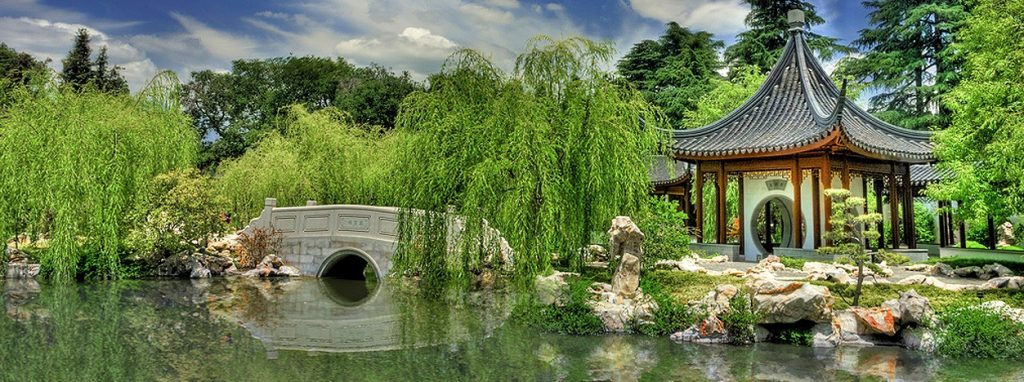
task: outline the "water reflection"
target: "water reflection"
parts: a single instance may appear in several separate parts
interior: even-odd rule
[[[605,380],[628,381],[655,380],[720,381],[782,380],[797,381],[868,380],[977,380],[1007,381],[1024,380],[1024,364],[1012,361],[982,360],[951,360],[895,348],[849,348],[830,350],[771,344],[743,347],[674,343],[664,338],[632,336],[575,337],[545,334],[507,319],[508,300],[501,295],[475,294],[444,301],[423,300],[384,285],[368,286],[366,295],[352,292],[352,285],[318,280],[240,280],[111,282],[59,286],[8,282],[0,294],[6,314],[0,315],[0,366],[0,380],[424,380]]]
[[[336,278],[322,278],[318,281],[324,294],[335,303],[345,306],[359,306],[373,299],[379,290],[379,283],[375,281],[359,280],[352,280]]]

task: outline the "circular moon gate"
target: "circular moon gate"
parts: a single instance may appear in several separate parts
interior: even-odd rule
[[[791,199],[780,195],[773,195],[765,198],[758,203],[754,210],[754,214],[750,218],[750,226],[754,229],[748,234],[753,235],[753,241],[759,251],[764,254],[771,254],[775,248],[785,248],[800,247],[802,243],[793,243],[793,203]],[[801,218],[801,232],[806,233],[805,218]]]

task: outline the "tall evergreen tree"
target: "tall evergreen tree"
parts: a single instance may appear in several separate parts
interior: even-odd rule
[[[92,81],[99,90],[110,93],[125,94],[129,92],[127,82],[120,73],[120,67],[116,66],[110,67],[107,51],[107,47],[103,45],[94,63],[94,67],[92,73]]]
[[[941,98],[958,83],[962,62],[957,57],[952,43],[955,34],[962,28],[968,15],[966,0],[869,0],[862,4],[872,9],[870,16],[872,28],[862,30],[854,45],[867,51],[864,57],[851,60],[844,69],[845,73],[870,84],[879,93],[871,98],[872,111],[888,121],[912,129],[941,129],[949,124],[949,111],[942,106]]]
[[[829,60],[839,54],[853,53],[853,49],[839,43],[837,38],[824,36],[810,31],[812,26],[824,23],[824,19],[817,15],[815,8],[810,2],[799,0],[743,0],[752,7],[744,22],[750,29],[739,34],[735,43],[725,50],[725,60],[731,72],[743,66],[758,66],[763,73],[769,71],[777,60],[788,39],[787,32],[789,28],[787,13],[793,9],[802,9],[805,13],[805,26],[808,46],[822,59]]]
[[[71,86],[74,90],[79,90],[90,82],[93,73],[92,69],[90,39],[88,31],[84,28],[79,28],[74,39],[74,44],[67,56],[63,61],[62,79],[64,84]]]
[[[694,109],[700,96],[713,88],[712,80],[720,77],[717,71],[722,65],[718,57],[718,51],[725,46],[722,42],[714,39],[712,34],[702,31],[693,32],[674,22],[669,22],[665,33],[657,41],[651,40],[642,41],[634,46],[617,64],[619,73],[640,90],[649,101],[661,107],[674,126],[680,126],[685,113]]]

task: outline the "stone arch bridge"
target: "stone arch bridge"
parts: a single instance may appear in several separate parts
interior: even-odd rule
[[[358,205],[317,205],[312,201],[301,207],[277,207],[277,199],[267,197],[263,211],[258,218],[252,220],[243,232],[251,235],[255,229],[276,230],[282,235],[282,242],[278,255],[285,263],[297,267],[303,275],[320,277],[325,276],[334,276],[359,279],[365,266],[369,266],[378,278],[382,278],[390,272],[398,238],[398,208]]]

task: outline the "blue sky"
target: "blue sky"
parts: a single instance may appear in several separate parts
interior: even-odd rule
[[[636,42],[658,37],[669,20],[691,28],[710,31],[729,44],[743,28],[743,18],[749,9],[738,0],[573,0],[569,1],[501,0],[346,0],[252,1],[230,0],[140,1],[0,0],[0,41],[41,58],[52,58],[55,70],[71,45],[72,34],[82,26],[94,33],[94,46],[108,45],[112,62],[122,66],[132,89],[137,91],[157,70],[170,69],[187,81],[190,72],[203,69],[228,70],[232,59],[300,55],[341,56],[356,64],[378,63],[398,71],[410,71],[416,79],[438,70],[442,62],[455,48],[468,47],[481,50],[506,70],[511,69],[515,55],[530,37],[541,33],[558,37],[577,35],[613,41],[621,56]],[[812,0],[827,23],[814,30],[850,42],[868,23],[866,12],[859,1]]]

